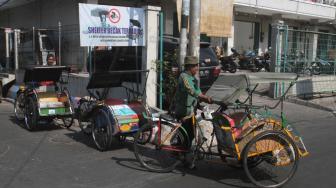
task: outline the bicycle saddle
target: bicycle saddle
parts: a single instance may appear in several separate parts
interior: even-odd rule
[[[174,117],[169,114],[162,114],[161,113],[160,118],[166,120],[166,121],[170,121],[171,122],[176,121]]]

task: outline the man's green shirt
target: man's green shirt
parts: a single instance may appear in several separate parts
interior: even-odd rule
[[[197,103],[197,99],[201,92],[200,88],[198,86],[198,82],[196,78],[189,73],[185,72],[182,72],[178,80],[178,83],[175,98],[175,112],[177,116],[181,118],[184,117],[192,115],[194,111],[194,109]]]

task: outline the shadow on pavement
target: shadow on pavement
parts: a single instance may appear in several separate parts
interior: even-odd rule
[[[255,187],[249,180],[245,174],[243,169],[236,168],[232,168],[228,166],[220,161],[216,160],[216,162],[210,161],[201,160],[196,162],[196,169],[191,169],[185,168],[182,164],[177,167],[174,171],[170,172],[174,174],[183,176],[188,175],[195,176],[212,180],[224,185],[235,187],[248,188]],[[133,154],[132,156],[123,158],[121,157],[112,157],[111,159],[115,161],[118,165],[134,170],[146,172],[151,173],[140,164]],[[133,142],[127,141],[123,143],[124,148],[128,149],[132,154],[134,151],[133,146]]]
[[[55,123],[49,122],[41,122],[36,126],[38,127],[34,130],[30,132],[36,132],[51,131],[56,130],[63,129],[62,127],[54,124]],[[24,121],[18,121],[15,116],[11,115],[9,118],[9,119],[12,123],[17,125],[23,129],[24,129],[28,131],[29,131],[25,126],[25,125]]]
[[[120,157],[112,157],[111,159],[115,161],[118,165],[131,169],[139,171],[147,172],[151,173],[148,170],[141,166],[141,165],[134,155],[133,141],[128,140],[122,143],[122,147],[128,149],[129,152],[131,152],[131,157],[124,158]],[[175,173],[180,174],[184,172],[175,171],[171,173]]]
[[[91,135],[87,135],[85,134],[81,131],[74,131],[72,132],[63,134],[66,136],[72,139],[77,142],[82,144],[86,146],[94,149],[97,150],[97,148],[94,143],[92,138]]]
[[[117,164],[124,167],[135,170],[140,171],[148,172],[147,171],[147,170],[141,166],[137,159],[133,158],[125,158],[115,157],[110,158],[115,161],[116,161]]]
[[[186,168],[181,168],[177,170],[179,170],[184,171],[186,174],[199,177],[202,178],[210,179],[224,185],[232,186],[233,187],[250,188],[255,187],[249,180],[245,174],[244,169],[232,168],[228,166],[224,163],[219,162],[203,161],[198,161],[196,164],[196,169],[191,170]]]
[[[72,139],[77,142],[81,143],[86,146],[92,148],[96,150],[98,150],[95,144],[93,139],[92,138],[91,134],[89,135],[86,134],[81,131],[71,130],[73,132],[67,133],[65,133],[65,137],[66,136]],[[112,142],[111,147],[106,151],[110,151],[117,150],[123,148],[124,148],[124,143],[121,142],[116,139],[115,138]]]

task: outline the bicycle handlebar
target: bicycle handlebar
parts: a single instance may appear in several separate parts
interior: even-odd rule
[[[274,107],[273,107],[266,105],[260,105],[262,106],[257,105],[253,105],[242,103],[240,101],[233,103],[225,103],[221,101],[219,101],[213,100],[213,104],[219,105],[220,106],[226,110],[227,109],[236,109],[243,108],[260,109],[264,108],[269,109],[274,109]],[[276,104],[275,108],[276,106],[277,106]]]

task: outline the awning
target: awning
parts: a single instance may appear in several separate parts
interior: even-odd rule
[[[36,1],[37,0],[0,0],[0,11],[11,8],[20,6],[26,4]]]

